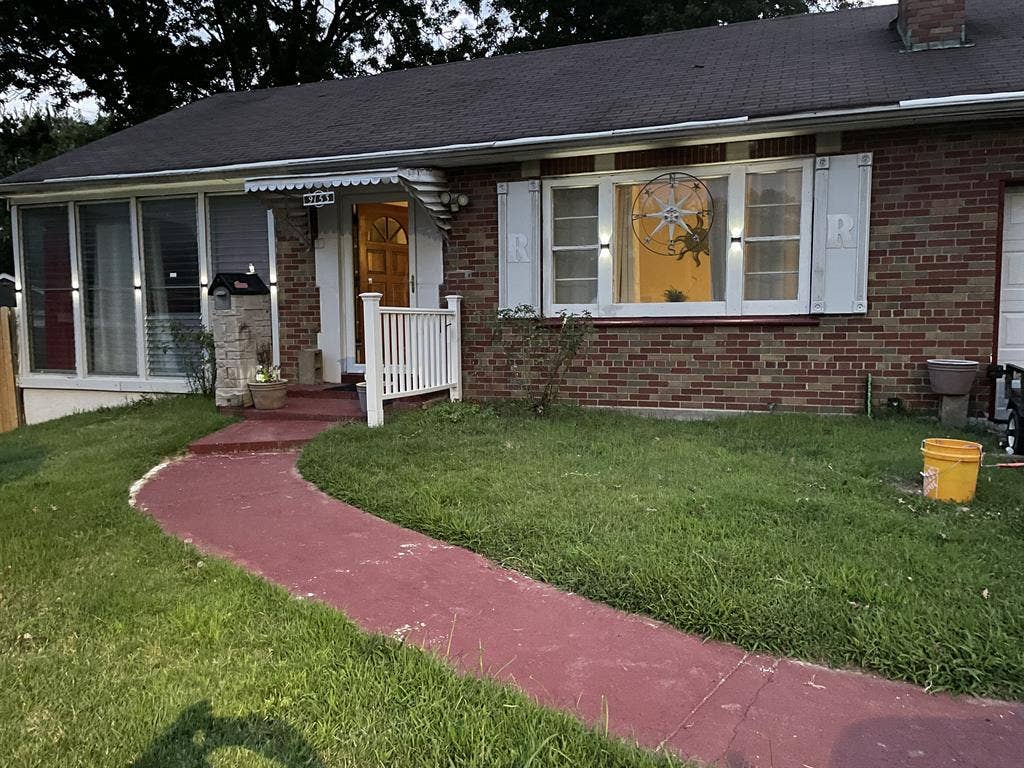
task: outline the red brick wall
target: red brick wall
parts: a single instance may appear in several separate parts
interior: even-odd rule
[[[907,48],[923,48],[956,45],[961,43],[967,17],[966,8],[966,0],[900,0],[898,9],[899,29]]]
[[[867,316],[825,316],[817,326],[601,327],[587,354],[571,372],[564,397],[584,404],[655,407],[767,409],[854,412],[862,408],[866,373],[873,374],[875,401],[898,395],[914,408],[936,408],[937,401],[928,388],[924,361],[931,357],[967,357],[987,363],[993,348],[1000,180],[1024,179],[1024,128],[1008,121],[851,133],[843,137],[843,152],[875,152]],[[471,399],[512,395],[504,353],[490,335],[497,299],[496,182],[519,177],[517,165],[450,172],[452,186],[472,197],[472,206],[456,216],[446,256],[446,291],[465,296],[464,345],[465,391]],[[974,392],[974,411],[987,407],[988,387],[980,377]]]
[[[542,176],[551,176],[593,172],[595,168],[595,159],[593,155],[585,155],[560,158],[548,158],[540,160],[540,171]]]
[[[817,138],[813,133],[807,135],[757,140],[750,142],[750,159],[762,159],[816,154]]]
[[[680,166],[719,162],[726,160],[726,143],[693,145],[671,148],[655,149],[616,153],[614,161],[615,170],[657,167]]]
[[[306,348],[316,348],[320,323],[319,290],[316,284],[314,255],[311,243],[308,212],[297,201],[275,203],[275,228],[279,313],[281,370],[284,378],[297,380],[299,351]]]

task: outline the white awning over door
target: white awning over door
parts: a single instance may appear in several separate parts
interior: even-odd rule
[[[443,171],[426,168],[386,168],[335,174],[320,174],[296,176],[278,176],[248,179],[245,183],[245,192],[281,192],[326,189],[342,187],[396,184],[401,186],[427,211],[438,228],[446,232],[451,228],[451,211],[440,201],[440,194],[449,190]]]

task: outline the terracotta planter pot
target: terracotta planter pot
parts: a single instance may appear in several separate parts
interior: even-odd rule
[[[287,380],[281,380],[270,382],[250,382],[249,387],[253,400],[254,407],[258,410],[274,410],[283,407],[287,392]]]
[[[942,395],[962,396],[970,393],[977,374],[978,362],[963,360],[948,360],[936,359],[928,361],[928,366],[930,381],[933,392]]]

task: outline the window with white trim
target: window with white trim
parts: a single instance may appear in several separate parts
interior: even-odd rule
[[[55,206],[28,207],[20,209],[20,243],[25,303],[24,320],[28,341],[28,368],[32,373],[76,373],[75,310],[70,249],[68,209],[65,205]]]
[[[125,201],[79,204],[77,212],[87,372],[91,375],[134,376],[138,374],[135,290],[130,204]]]
[[[216,271],[246,271],[250,263],[268,282],[273,276],[271,230],[265,205],[248,195],[231,194],[131,197],[120,199],[17,206],[16,260],[24,297],[18,304],[28,347],[22,370],[24,377],[74,387],[127,386],[126,379],[137,380],[137,391],[181,391],[185,384],[182,335],[173,332],[201,329],[205,310],[205,280]]]
[[[668,230],[660,230],[646,242],[633,227],[634,205],[647,182],[670,169],[661,169],[544,180],[544,306],[546,313],[590,311],[596,317],[781,315],[809,313],[812,195],[812,160],[800,159],[677,169],[701,179],[713,199],[714,219],[698,249],[670,255],[666,252]]]
[[[250,265],[268,285],[272,282],[269,267],[268,221],[266,205],[252,195],[225,194],[207,196],[210,251],[212,275],[222,272],[248,272]]]
[[[182,346],[189,333],[202,328],[202,316],[197,228],[197,205],[195,197],[144,200],[140,202],[144,286],[146,359],[150,376],[180,376],[184,374],[184,362],[187,351]]]

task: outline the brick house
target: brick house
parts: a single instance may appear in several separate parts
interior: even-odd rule
[[[20,377],[30,421],[154,392],[183,391],[179,361],[158,344],[170,322],[197,326],[211,317],[206,288],[216,272],[256,271],[271,288],[272,347],[285,376],[295,380],[304,350],[320,350],[323,380],[339,382],[366,371],[360,293],[380,292],[387,307],[437,308],[448,293],[462,296],[461,386],[469,399],[509,396],[508,360],[491,331],[497,309],[527,304],[545,316],[586,311],[594,317],[598,335],[570,373],[564,396],[585,405],[646,409],[861,411],[869,373],[876,401],[897,397],[916,410],[937,407],[924,368],[928,358],[966,358],[983,363],[972,395],[972,412],[991,416],[997,398],[985,367],[1024,358],[1024,5],[996,0],[902,0],[898,4],[662,34],[287,88],[216,95],[40,164],[0,182],[16,221],[16,283],[23,350]]]

